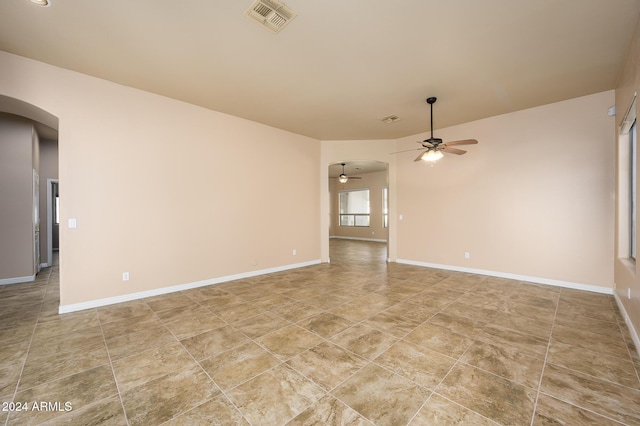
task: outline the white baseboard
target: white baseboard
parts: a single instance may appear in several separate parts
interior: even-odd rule
[[[12,278],[0,279],[0,285],[16,284],[18,283],[31,282],[35,280],[35,275],[30,275],[32,276],[16,277]]]
[[[216,284],[262,275],[319,264],[321,260],[315,260],[311,261],[260,270],[216,278],[155,289],[118,296],[100,299],[73,304],[59,306],[59,313],[62,314],[125,302],[150,297]]]
[[[617,293],[618,292],[614,292],[613,295],[617,305],[623,317],[628,328],[635,346],[638,356],[640,356],[640,338],[637,331],[634,326],[630,319],[628,314],[624,306]]]
[[[337,239],[356,240],[363,241],[376,242],[380,242],[387,243],[387,239],[379,239],[365,238],[357,237],[337,236],[330,236],[330,239]]]
[[[566,288],[581,290],[611,295],[614,293],[613,288],[604,287],[563,281],[544,278],[507,273],[478,269],[438,264],[401,259],[397,259],[396,262],[399,263],[417,266],[471,273],[510,279]]]

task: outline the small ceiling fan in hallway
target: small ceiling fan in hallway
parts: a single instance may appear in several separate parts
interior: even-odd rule
[[[342,172],[337,178],[339,182],[344,184],[345,183],[352,179],[361,179],[361,177],[353,176],[347,176],[346,172],[345,174],[345,169],[346,163],[340,163],[342,167]]]

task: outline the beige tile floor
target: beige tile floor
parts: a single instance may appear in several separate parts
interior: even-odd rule
[[[260,425],[309,424],[388,425],[457,424],[490,425],[592,424],[597,425],[640,425],[640,361],[629,334],[611,296],[482,276],[384,262],[384,244],[332,239],[330,263],[64,315],[57,315],[59,285],[57,266],[43,270],[33,283],[0,286],[0,403],[0,424],[156,425],[243,424]],[[28,411],[16,411],[16,403],[26,403]],[[37,411],[32,403],[51,403]]]

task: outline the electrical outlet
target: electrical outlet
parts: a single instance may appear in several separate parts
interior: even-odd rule
[[[130,279],[130,275],[129,272],[123,272],[122,276],[122,280],[124,281],[128,281]]]
[[[295,256],[297,255],[297,250],[295,249],[292,250],[292,255]]]
[[[470,253],[469,252],[465,252],[464,254],[464,258],[467,259],[471,258],[470,257]]]

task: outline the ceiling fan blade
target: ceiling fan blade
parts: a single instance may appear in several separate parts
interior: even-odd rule
[[[362,179],[361,177],[353,176],[348,176],[349,181],[350,180],[355,179]]]
[[[390,155],[393,155],[399,153],[409,152],[410,151],[421,150],[424,148],[413,148],[415,149],[404,150],[396,152],[390,153]]]
[[[425,140],[423,141],[416,141],[416,143],[418,143],[422,144],[423,147],[433,147],[435,146],[431,143],[427,141],[429,140]]]
[[[441,148],[441,151],[448,153],[459,155],[465,154],[467,151],[455,148],[451,148],[447,146],[443,147],[445,148]]]
[[[447,146],[460,145],[465,145],[478,144],[478,141],[474,139],[468,139],[466,140],[461,140],[457,141],[449,142],[446,143]]]
[[[420,154],[414,161],[417,161],[415,162],[422,160],[423,156],[429,151],[427,150],[426,150]]]

